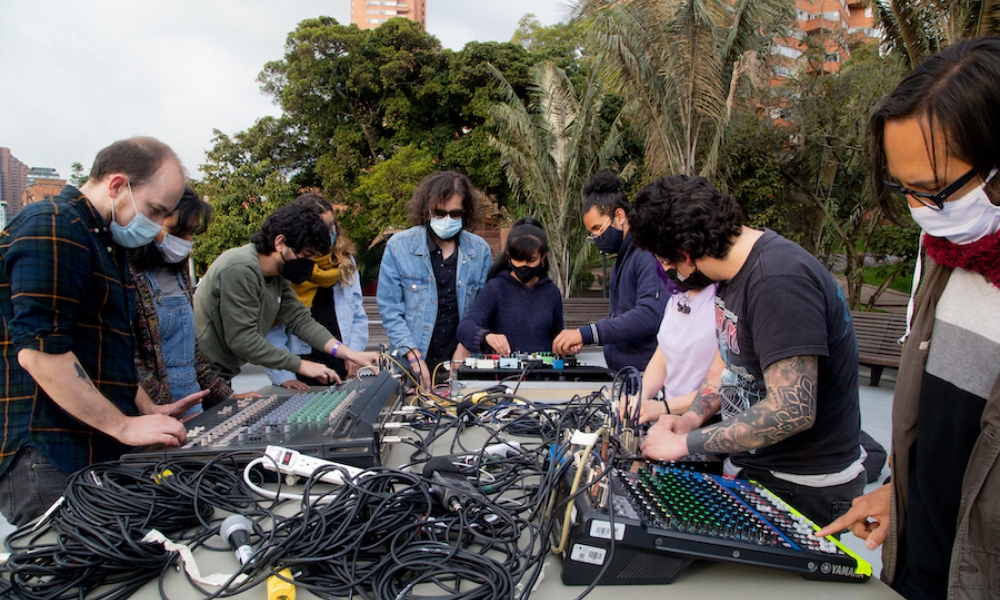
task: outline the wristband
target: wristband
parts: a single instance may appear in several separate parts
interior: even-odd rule
[[[333,346],[330,353],[333,357],[337,357],[337,355],[339,348],[343,345],[341,341],[336,341]]]
[[[422,358],[412,358],[408,359],[408,361],[409,364],[414,364],[418,363],[421,359]]]

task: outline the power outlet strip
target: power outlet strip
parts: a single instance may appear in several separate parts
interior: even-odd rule
[[[265,469],[278,472],[283,474],[308,478],[320,468],[330,466],[336,467],[339,469],[326,472],[318,478],[322,481],[340,485],[344,485],[344,471],[351,478],[357,477],[365,472],[364,469],[306,455],[294,450],[278,446],[268,446],[263,453],[272,460],[264,460],[261,464]]]

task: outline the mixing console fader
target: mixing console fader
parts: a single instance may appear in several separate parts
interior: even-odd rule
[[[580,494],[575,502],[576,514],[563,558],[563,583],[588,585],[606,562],[610,561],[600,584],[671,583],[695,559],[706,559],[744,563],[797,571],[808,579],[860,582],[870,579],[872,567],[831,536],[821,540],[812,534],[818,527],[770,491],[753,482],[702,473],[679,464],[655,464],[630,461],[612,470],[610,483],[597,494]],[[612,534],[616,545],[612,553]]]
[[[297,450],[302,453],[359,467],[380,466],[387,450],[381,442],[381,425],[387,421],[400,398],[398,381],[385,372],[376,376],[359,377],[319,392],[305,392],[292,395],[249,399],[229,399],[186,422],[187,442],[179,448],[145,447],[123,457],[124,462],[145,461],[154,458],[182,456],[211,458],[222,452],[243,451],[260,454],[270,444]]]

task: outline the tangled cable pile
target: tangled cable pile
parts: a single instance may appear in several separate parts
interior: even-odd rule
[[[297,573],[294,584],[322,598],[357,596],[376,599],[441,598],[497,599],[526,598],[538,582],[551,537],[558,537],[563,505],[588,489],[584,486],[558,498],[556,492],[570,467],[568,431],[595,431],[618,419],[606,394],[598,393],[557,405],[537,403],[499,391],[461,408],[457,403],[423,401],[408,415],[406,443],[414,447],[410,463],[395,469],[371,469],[338,487],[320,481],[327,468],[305,480],[299,501],[281,500],[288,483],[269,479],[278,500],[256,492],[269,475],[264,469],[242,470],[250,459],[246,454],[222,454],[210,462],[177,459],[141,466],[113,463],[94,465],[73,475],[63,502],[37,530],[23,528],[7,538],[10,559],[2,569],[0,597],[21,599],[124,598],[159,577],[161,597],[168,598],[162,580],[178,563],[178,553],[142,539],[153,528],[198,552],[230,550],[218,537],[219,524],[230,512],[246,515],[253,523],[253,558],[221,587],[206,586],[188,578],[192,590],[207,598],[230,596],[255,587],[288,566]],[[416,473],[433,455],[447,457],[462,485]],[[521,442],[503,454],[489,455],[483,448],[517,438]],[[479,429],[472,449],[463,445],[463,434]]]

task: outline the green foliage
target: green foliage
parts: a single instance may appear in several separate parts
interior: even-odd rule
[[[345,225],[349,223],[353,224],[352,230],[359,240],[371,241],[386,227],[404,228],[409,225],[404,204],[412,195],[421,179],[435,171],[434,157],[430,152],[411,144],[399,149],[392,157],[380,162],[368,172],[359,177],[354,197],[356,201],[355,208],[344,217]]]
[[[839,254],[845,256],[848,300],[853,309],[860,307],[866,257],[898,256],[905,261],[914,256],[915,246],[905,241],[909,231],[886,223],[872,196],[864,150],[867,118],[879,101],[897,82],[902,73],[897,61],[881,57],[874,48],[862,45],[853,49],[852,57],[837,75],[807,68],[784,86],[772,90],[762,102],[764,115],[745,109],[735,117],[721,172],[726,187],[739,198],[753,225],[771,227],[802,245],[830,265]],[[824,48],[813,44],[802,57],[806,64],[821,63]]]
[[[89,178],[89,175],[85,173],[83,165],[79,162],[75,162],[71,164],[71,173],[69,179],[69,183],[75,187],[79,188],[86,183]]]
[[[645,174],[647,179],[668,173],[715,175],[729,124],[732,109],[747,81],[758,87],[764,84],[763,62],[772,41],[792,19],[792,3],[788,0],[694,0],[689,2],[654,0],[635,0],[610,6],[603,0],[581,1],[583,13],[596,15],[591,39],[612,90],[624,97],[627,120],[644,133]]]
[[[251,234],[256,231],[268,214],[290,202],[297,194],[298,186],[290,181],[297,151],[291,142],[294,129],[287,120],[264,117],[248,130],[231,137],[216,130],[212,148],[207,154],[207,162],[201,167],[205,177],[196,187],[196,191],[207,198],[215,209],[215,216],[207,232],[196,239],[192,254],[198,269],[203,271],[220,254],[227,249],[248,243]]]
[[[591,71],[580,89],[575,88],[566,72],[551,62],[542,62],[532,68],[531,103],[525,103],[497,70],[495,74],[504,87],[505,102],[494,106],[490,120],[494,132],[490,144],[500,153],[508,182],[514,190],[525,198],[529,212],[539,218],[546,227],[550,249],[550,276],[567,296],[569,292],[565,284],[567,271],[573,276],[583,266],[578,255],[584,236],[579,217],[582,200],[581,192],[589,179],[601,169],[608,169],[620,150],[617,118],[610,126],[602,122],[604,89],[596,71]]]
[[[923,59],[961,40],[1000,33],[1000,0],[886,0],[882,2],[872,2],[877,24],[883,31],[882,39],[885,47],[909,67],[916,65]]]

